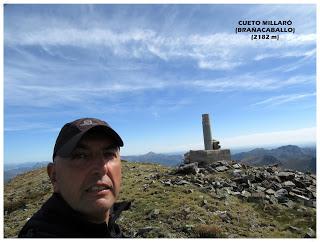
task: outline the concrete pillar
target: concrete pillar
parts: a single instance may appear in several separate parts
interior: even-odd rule
[[[210,123],[209,114],[202,114],[202,122],[203,130],[204,142],[205,150],[212,150],[212,141],[211,130]]]

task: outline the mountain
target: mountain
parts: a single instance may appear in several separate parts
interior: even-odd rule
[[[236,154],[232,155],[232,159],[241,161],[246,164],[258,166],[262,166],[266,165],[277,164],[286,169],[291,169],[300,171],[304,172],[309,171],[315,174],[316,170],[316,148],[314,147],[303,148],[293,145],[287,145],[272,149],[268,149],[258,148],[247,152],[243,152]]]
[[[134,162],[145,162],[158,163],[167,166],[173,167],[177,165],[182,162],[183,158],[183,155],[181,154],[158,154],[153,152],[149,152],[147,153],[142,155],[126,156],[121,156],[121,159]]]
[[[18,163],[8,164],[4,164],[4,182],[6,183],[16,176],[20,174],[24,173],[28,171],[34,170],[38,168],[45,167],[50,162],[48,161],[43,161],[39,162],[32,162]]]
[[[229,170],[222,172],[209,172],[203,169],[196,174],[177,174],[174,168],[152,163],[122,162],[122,187],[118,201],[132,201],[132,206],[128,211],[124,211],[117,220],[126,236],[130,238],[244,238],[302,238],[312,231],[315,237],[316,223],[316,208],[305,205],[303,201],[296,202],[281,201],[286,197],[281,193],[277,199],[273,195],[266,199],[261,198],[262,188],[269,185],[279,187],[278,181],[280,177],[261,181],[261,176],[269,176],[274,177],[274,167],[265,168],[261,167],[242,167],[234,163],[227,165]],[[31,217],[52,194],[52,186],[44,168],[40,168],[17,176],[4,186],[3,206],[4,210],[4,238],[16,237],[18,233],[27,220]],[[308,187],[312,189],[307,191],[308,196],[315,187],[315,175],[301,175],[309,183],[305,189],[296,188],[295,190],[305,192]],[[290,173],[283,173],[281,178],[291,179]],[[297,180],[292,178],[300,186],[304,187],[305,181]],[[272,196],[275,200],[268,202]],[[246,189],[241,192],[235,192],[239,190]],[[301,200],[304,196],[297,196]],[[312,196],[316,197],[315,191]],[[249,188],[252,193],[248,192]]]

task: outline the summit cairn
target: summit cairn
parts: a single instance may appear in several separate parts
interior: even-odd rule
[[[209,166],[218,161],[231,161],[230,149],[220,149],[221,147],[218,140],[212,139],[211,131],[211,127],[210,123],[209,114],[202,114],[203,138],[204,136],[204,150],[191,150],[185,154],[184,155],[184,164],[186,164],[197,163],[199,167],[205,167]]]

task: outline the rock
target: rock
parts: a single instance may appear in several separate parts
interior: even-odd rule
[[[245,198],[249,198],[251,195],[251,193],[245,190],[244,189],[241,193],[241,196]]]
[[[160,212],[160,210],[159,209],[155,209],[153,210],[147,215],[147,219],[149,219],[150,220],[155,218],[158,217],[158,216]]]
[[[263,202],[264,198],[265,198],[265,194],[262,192],[255,192],[251,194],[252,195],[248,197],[248,202],[256,202],[258,203]]]
[[[143,191],[147,191],[147,189],[148,189],[150,185],[148,184],[144,184],[143,187]]]
[[[298,179],[295,178],[293,181],[295,185],[299,188],[306,188],[306,184],[302,181]]]
[[[267,180],[265,180],[261,183],[261,187],[262,186],[267,189],[271,187],[272,185],[272,183]]]
[[[287,228],[293,232],[301,232],[302,229],[292,226],[290,226]]]
[[[203,200],[202,203],[201,207],[202,206],[204,206],[208,204],[207,200]]]
[[[215,168],[217,170],[215,171],[222,172],[228,170],[229,168],[225,166],[219,166]]]
[[[274,195],[271,195],[269,199],[270,203],[273,204],[278,204],[278,200],[276,199]]]
[[[185,164],[177,168],[176,173],[177,174],[197,174],[199,172],[198,163],[196,162],[193,163]]]
[[[272,195],[276,192],[272,189],[267,189],[265,192],[267,194]]]
[[[311,200],[310,199],[304,196],[296,194],[292,192],[290,192],[289,195],[293,200],[304,203],[307,201]]]
[[[231,215],[226,211],[216,211],[215,213],[218,215],[223,222],[230,223],[232,219]]]
[[[172,186],[173,184],[172,185],[170,178],[169,180],[161,181],[165,186]]]
[[[230,161],[225,160],[221,160],[217,162],[221,164],[219,165],[225,166],[229,166],[230,165]]]
[[[283,181],[287,181],[292,180],[295,178],[295,174],[292,172],[280,172],[276,175]]]
[[[154,229],[154,227],[148,226],[149,227],[140,228],[136,234],[135,233],[134,237],[144,237],[144,235]]]
[[[293,182],[289,181],[286,181],[282,183],[282,186],[285,188],[294,188],[296,186]]]
[[[178,185],[182,185],[189,184],[191,183],[185,180],[178,180],[180,181],[176,181],[175,184]]]
[[[295,203],[293,201],[289,200],[285,203],[282,204],[285,205],[287,207],[292,209],[294,207]]]
[[[241,177],[242,176],[241,172],[242,174],[242,170],[238,169],[236,169],[232,171],[232,176],[235,177]]]
[[[193,190],[192,189],[189,189],[185,192],[189,194],[193,193]]]
[[[316,200],[311,200],[307,201],[304,201],[304,205],[308,207],[316,208]]]
[[[184,208],[183,211],[184,212],[188,214],[189,214],[191,210],[188,206],[187,208]]]
[[[213,183],[212,181],[212,186],[215,188],[221,188],[222,186],[220,182],[221,181],[214,181]]]
[[[232,167],[236,169],[238,169],[242,167],[241,164],[237,163],[235,164],[233,164]]]
[[[258,192],[263,192],[267,189],[261,186],[257,186],[256,189]]]
[[[282,203],[280,202],[285,202],[289,199],[286,196],[288,195],[288,191],[285,189],[280,189],[276,191],[274,195],[275,197],[278,201],[278,202]]]
[[[316,233],[315,232],[312,228],[308,228],[308,229],[305,236],[303,237],[306,238],[315,238],[316,237]]]

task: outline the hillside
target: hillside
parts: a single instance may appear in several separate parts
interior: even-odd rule
[[[158,163],[165,166],[169,166],[173,167],[177,165],[182,162],[183,158],[183,155],[161,154],[156,153],[152,152],[148,152],[148,153],[141,155],[122,156],[122,159],[129,161],[136,162],[145,162]]]
[[[20,174],[26,173],[26,172],[37,169],[37,168],[46,167],[49,162],[50,161],[43,161],[41,162],[31,162],[15,164],[4,164],[4,182],[6,183],[11,179]]]
[[[174,169],[155,164],[123,162],[123,186],[119,200],[133,200],[132,208],[128,211],[124,212],[119,221],[128,237],[179,238],[219,237],[228,238],[300,238],[312,235],[316,229],[316,211],[314,207],[306,206],[302,203],[280,204],[269,204],[262,200],[251,202],[242,195],[227,189],[234,173],[240,169],[250,174],[258,171],[252,168],[234,164],[229,170],[221,172],[209,172],[202,170],[196,174],[175,174]],[[18,176],[4,186],[4,237],[15,237],[25,222],[50,195],[52,190],[44,167]],[[311,186],[315,186],[314,181],[310,177],[299,174],[308,179]]]
[[[232,155],[232,159],[236,160],[240,160],[242,163],[251,165],[260,166],[276,164],[278,163],[282,168],[288,169],[292,169],[304,172],[309,171],[315,174],[316,170],[316,148],[301,148],[297,146],[293,145],[287,145],[272,149],[257,148],[247,152],[243,152]]]

